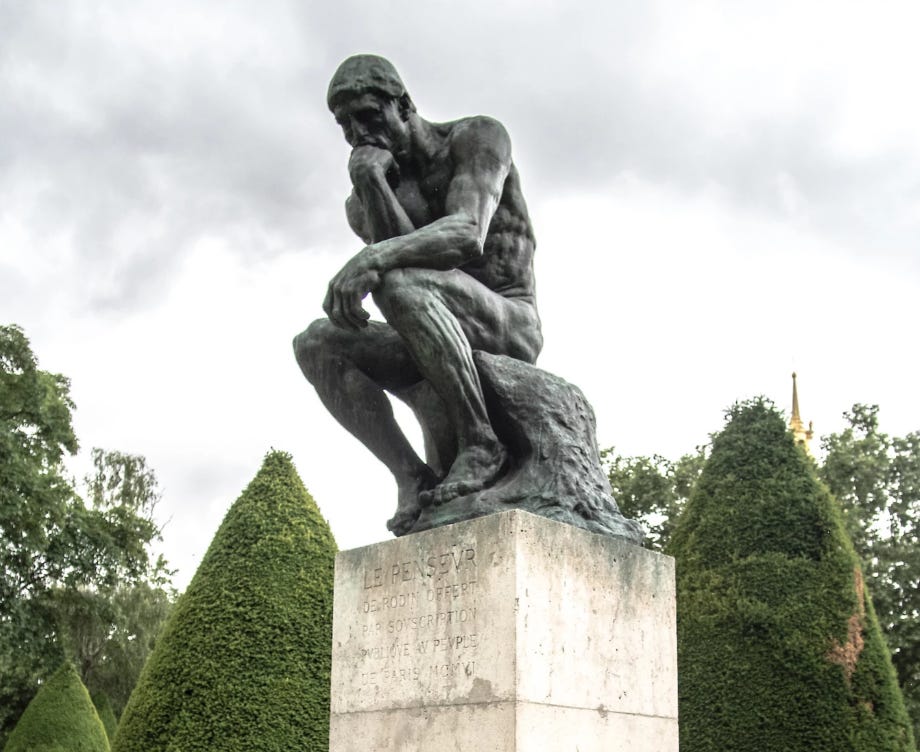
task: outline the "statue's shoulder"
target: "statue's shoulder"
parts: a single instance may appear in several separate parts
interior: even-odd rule
[[[451,152],[456,156],[470,156],[487,151],[504,160],[510,158],[511,149],[510,138],[505,128],[501,122],[489,116],[479,115],[460,119],[449,124],[449,140]]]

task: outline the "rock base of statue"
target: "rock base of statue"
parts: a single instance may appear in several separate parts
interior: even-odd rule
[[[643,530],[639,524],[622,516],[611,494],[609,482],[598,457],[594,412],[581,390],[557,376],[519,360],[476,351],[474,356],[492,426],[509,451],[509,462],[505,472],[486,489],[454,499],[442,505],[424,508],[411,533],[514,508],[521,509],[598,533],[620,538],[638,544],[643,539]],[[419,417],[425,423],[424,410]]]
[[[673,559],[608,536],[598,535],[515,509],[337,554],[335,577],[330,746],[333,752],[443,752],[450,750],[553,752],[678,752],[676,638]]]

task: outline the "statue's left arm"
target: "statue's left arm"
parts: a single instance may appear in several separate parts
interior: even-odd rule
[[[453,175],[449,184],[445,201],[445,216],[412,232],[368,245],[352,258],[332,280],[324,304],[324,309],[334,324],[355,330],[366,325],[368,315],[360,305],[363,298],[378,287],[383,275],[389,270],[412,267],[446,270],[456,268],[482,255],[489,225],[501,198],[503,187],[511,166],[510,139],[501,124],[489,118],[477,117],[458,123],[451,139],[450,154],[453,164]]]

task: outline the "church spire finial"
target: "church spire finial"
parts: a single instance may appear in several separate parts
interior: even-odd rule
[[[810,453],[810,441],[813,436],[813,429],[811,421],[806,430],[800,414],[799,402],[797,388],[797,375],[794,371],[792,374],[793,385],[792,402],[792,415],[789,424],[789,428],[793,435],[797,443],[802,444],[805,448],[806,452]]]

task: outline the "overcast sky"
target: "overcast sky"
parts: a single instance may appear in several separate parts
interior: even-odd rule
[[[792,370],[798,370],[802,412],[821,435],[843,428],[841,413],[855,402],[878,403],[884,430],[897,434],[920,429],[917,332],[920,285],[920,100],[915,94],[920,63],[920,7],[914,2],[771,2],[467,0],[305,2],[0,0],[0,321],[24,326],[42,367],[71,377],[82,473],[93,445],[145,455],[162,486],[163,549],[186,585],[221,519],[272,447],[289,451],[343,549],[382,540],[396,500],[392,479],[325,412],[293,361],[290,338],[318,316],[327,281],[360,245],[344,222],[348,148],[325,106],[325,87],[338,62],[357,51],[384,54],[397,65],[423,117],[437,121],[475,114],[492,114],[508,127],[538,239],[536,267],[546,346],[538,364],[580,386],[595,406],[600,443],[628,454],[680,455],[705,442],[733,401],[763,394],[789,410]]]

